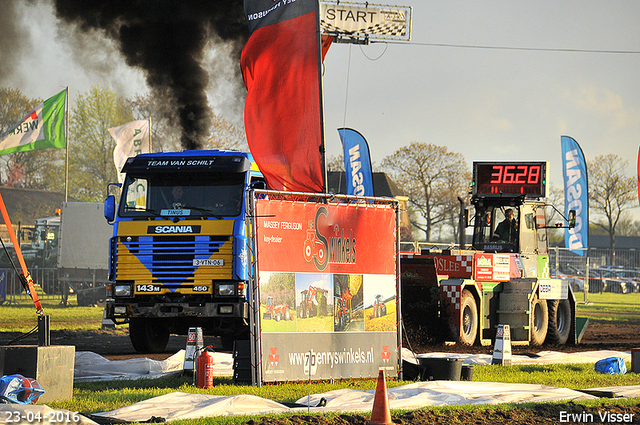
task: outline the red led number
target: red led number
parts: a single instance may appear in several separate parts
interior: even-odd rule
[[[491,173],[491,177],[490,184],[538,184],[540,180],[541,168],[539,165],[532,166],[522,165],[517,166],[509,165],[508,166],[494,165],[493,168],[494,173]]]
[[[528,175],[527,183],[530,184],[538,184],[540,180],[541,168],[539,165],[537,166],[531,166]]]
[[[492,179],[490,183],[498,184],[502,183],[502,171],[503,167],[499,165],[494,165],[493,168],[494,172],[491,175]]]

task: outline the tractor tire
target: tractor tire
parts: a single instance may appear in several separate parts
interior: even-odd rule
[[[470,291],[466,289],[462,291],[460,304],[461,314],[461,320],[459,340],[462,345],[472,346],[475,342],[478,334],[478,325],[479,321],[477,304],[475,299]]]
[[[547,302],[548,310],[548,323],[547,342],[553,344],[558,344],[562,345],[566,344],[570,336],[571,324],[571,307],[569,302],[566,298],[562,300],[551,300]]]
[[[380,308],[380,317],[386,316],[387,312],[387,309],[386,304],[382,304]]]
[[[162,319],[132,318],[129,324],[129,335],[133,346],[138,353],[158,353],[163,352],[167,345],[170,336],[169,329],[166,322]]]
[[[285,312],[285,318],[284,316],[285,321],[289,321],[292,320],[292,317],[289,309],[288,308]]]
[[[531,303],[530,312],[530,329],[531,339],[530,344],[533,346],[539,346],[543,344],[547,336],[549,321],[549,314],[546,300],[539,299],[537,295],[534,295]]]
[[[281,318],[281,314],[280,313],[276,313],[275,317],[275,321],[278,322],[280,322]]]

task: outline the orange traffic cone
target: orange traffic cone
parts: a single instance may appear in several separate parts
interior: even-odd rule
[[[368,423],[371,425],[392,425],[388,398],[384,370],[380,370],[379,373],[377,385],[370,422]]]

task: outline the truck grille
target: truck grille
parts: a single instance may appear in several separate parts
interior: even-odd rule
[[[120,237],[120,241],[127,249],[128,253],[117,253],[121,260],[123,256],[134,255],[139,261],[152,274],[152,283],[160,283],[169,286],[195,282],[194,275],[196,268],[193,264],[193,259],[208,259],[217,253],[219,258],[228,258],[231,253],[231,236],[179,235],[171,236],[164,235],[156,236]],[[118,275],[122,277],[121,271],[127,274],[123,267],[134,273],[135,265],[127,261],[118,261]],[[230,261],[225,260],[225,266],[231,266]],[[213,273],[222,271],[218,268],[210,271]]]

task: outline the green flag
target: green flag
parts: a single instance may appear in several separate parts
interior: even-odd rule
[[[65,148],[66,144],[64,128],[66,91],[65,90],[46,100],[29,113],[24,119],[10,130],[0,135],[0,155],[25,151],[31,151],[46,148]]]

